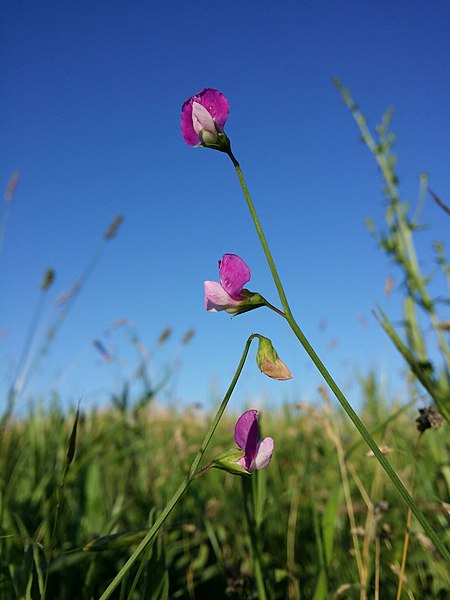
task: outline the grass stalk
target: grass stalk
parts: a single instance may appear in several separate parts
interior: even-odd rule
[[[402,592],[403,584],[405,578],[406,562],[410,538],[412,515],[411,509],[408,507],[406,519],[405,532],[402,555],[399,574],[398,586],[396,596],[396,600],[400,600]],[[417,464],[419,453],[420,442],[422,438],[422,432],[420,432],[414,450],[412,465],[412,469],[410,489],[412,494],[414,490],[417,467]]]
[[[337,427],[331,415],[331,406],[327,405],[326,426],[328,435],[335,447],[337,455],[341,477],[347,513],[348,515],[353,546],[358,573],[361,581],[362,575],[362,565],[361,552],[357,532],[357,528],[350,488],[347,470],[347,466],[345,456]],[[329,400],[327,395],[328,402]]]

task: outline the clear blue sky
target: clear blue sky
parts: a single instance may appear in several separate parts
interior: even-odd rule
[[[208,408],[224,392],[248,335],[256,331],[271,338],[296,378],[290,383],[273,383],[259,373],[251,358],[231,406],[276,405],[283,401],[312,400],[319,378],[281,320],[261,309],[231,320],[226,314],[207,314],[203,308],[203,280],[217,278],[217,261],[226,251],[240,254],[253,272],[249,287],[276,303],[276,295],[231,163],[222,153],[185,146],[179,128],[181,102],[204,87],[220,88],[232,106],[226,129],[245,174],[293,309],[302,327],[354,403],[358,396],[354,369],[366,372],[372,365],[390,381],[395,381],[402,364],[370,314],[377,302],[395,319],[400,315],[397,296],[385,299],[383,289],[386,278],[397,273],[378,249],[363,224],[366,217],[382,220],[381,181],[375,165],[331,81],[337,74],[349,88],[373,126],[388,106],[393,105],[403,197],[416,202],[419,172],[428,171],[432,187],[448,201],[450,186],[450,52],[448,42],[449,2],[360,2],[241,1],[196,3],[163,1],[27,2],[8,0],[1,4],[1,183],[4,189],[13,170],[22,175],[10,212],[0,264],[0,372],[4,391],[10,384],[39,295],[39,285],[47,267],[56,269],[56,282],[49,291],[35,341],[38,348],[46,327],[54,318],[54,299],[78,279],[112,218],[120,212],[125,218],[117,237],[109,243],[19,404],[56,386],[65,402],[76,402],[81,394],[85,407],[103,403],[138,364],[122,329],[109,338],[104,333],[112,321],[123,316],[133,321],[140,340],[152,350],[159,332],[170,324],[174,336],[151,359],[156,378],[176,356],[180,367],[169,391],[183,403],[200,402]],[[423,218],[436,227],[422,239],[425,249],[432,239],[448,237],[448,225],[429,200]],[[105,364],[91,342],[99,338],[117,359]],[[182,351],[178,342],[191,326],[197,331],[190,345]]]

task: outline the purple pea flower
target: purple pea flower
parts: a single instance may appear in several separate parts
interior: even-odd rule
[[[258,411],[253,409],[247,411],[240,416],[235,426],[234,435],[236,443],[240,449],[244,451],[244,456],[236,462],[248,472],[267,467],[270,463],[274,447],[274,442],[272,438],[268,437],[264,438],[261,442],[258,442]]]
[[[251,276],[249,267],[240,257],[234,254],[224,254],[221,260],[218,261],[219,269],[220,282],[208,281],[204,281],[205,299],[205,307],[208,312],[216,312],[224,310],[230,313],[235,313],[239,312],[239,307],[247,297],[242,293],[244,285],[249,281]]]
[[[205,88],[184,102],[182,107],[181,122],[182,135],[187,145],[192,146],[196,146],[200,145],[228,152],[230,148],[229,140],[223,130],[225,124],[228,118],[230,106],[228,100],[222,93],[217,90],[209,88]]]

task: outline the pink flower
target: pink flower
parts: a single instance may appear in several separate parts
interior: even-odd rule
[[[223,130],[229,114],[229,103],[226,97],[220,91],[209,88],[206,88],[185,101],[182,107],[181,124],[182,135],[187,145],[194,146],[202,145],[225,151],[229,150],[229,141]]]
[[[205,307],[207,311],[216,312],[224,310],[230,313],[234,313],[239,312],[239,307],[246,298],[242,293],[244,285],[249,281],[251,276],[249,267],[240,257],[234,254],[224,254],[221,260],[218,261],[219,268],[220,282],[208,281],[204,281],[205,299]]]
[[[247,411],[240,416],[235,426],[234,435],[236,443],[240,449],[244,451],[244,456],[236,462],[248,472],[267,467],[270,463],[274,448],[274,443],[273,439],[269,437],[265,438],[260,442],[258,442],[258,411],[253,409]]]

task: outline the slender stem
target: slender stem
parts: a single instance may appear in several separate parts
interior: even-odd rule
[[[26,372],[26,366],[33,343],[44,305],[48,290],[53,280],[53,274],[48,284],[45,283],[46,277],[53,271],[49,269],[46,273],[43,281],[40,286],[41,292],[28,328],[20,357],[18,361],[13,381],[8,393],[8,398],[6,411],[2,416],[0,422],[0,428],[4,427],[13,413],[15,402],[22,390]]]
[[[203,475],[214,466],[212,461],[212,463],[210,463],[195,473],[194,476],[195,479]]]
[[[71,464],[74,458],[76,447],[76,443],[77,431],[80,414],[80,401],[79,403],[71,433],[69,438],[64,467],[60,485],[56,489],[56,502],[55,515],[52,532],[48,548],[46,552],[46,568],[45,577],[42,594],[41,595],[41,600],[45,600],[50,572],[50,568],[53,558],[54,545],[58,528],[60,514],[63,501],[63,494],[67,476]]]
[[[45,600],[48,583],[50,568],[52,562],[53,556],[53,549],[57,531],[62,502],[63,493],[65,484],[65,479],[68,469],[66,465],[60,486],[56,489],[56,504],[55,515],[50,543],[46,558],[46,568],[43,591],[41,598],[41,600]]]
[[[405,578],[406,561],[408,552],[410,537],[412,514],[411,509],[408,507],[406,522],[404,541],[401,563],[399,574],[399,578],[396,597],[396,600],[401,600],[403,585]],[[414,454],[414,459],[412,465],[412,472],[410,488],[413,494],[416,477],[417,463],[419,455],[420,442],[423,434],[421,431],[415,445]]]
[[[7,226],[12,203],[16,189],[20,179],[20,174],[17,170],[11,174],[11,175],[4,194],[4,199],[1,211],[0,218],[0,257],[1,257],[4,245],[5,238],[5,234]]]
[[[159,530],[187,489],[191,483],[197,476],[197,470],[204,453],[214,433],[223,414],[239,378],[246,360],[253,336],[250,336],[245,345],[244,350],[233,378],[221,404],[207,432],[202,444],[193,461],[188,475],[178,488],[166,506],[157,519],[128,560],[103,593],[99,600],[107,600],[137,560],[141,554],[155,538]]]
[[[254,498],[254,493],[252,487],[252,481],[244,478],[242,480],[242,488],[244,499],[244,506],[250,542],[256,584],[259,600],[266,600],[267,596],[264,581],[263,572],[258,544],[258,539],[255,520],[254,517],[254,507],[255,503]]]
[[[327,405],[325,426],[329,436],[335,447],[339,465],[347,512],[349,520],[355,559],[360,580],[362,579],[361,575],[363,570],[359,542],[356,532],[356,523],[350,488],[346,462],[338,425],[335,419],[332,418],[332,409],[330,399],[326,392],[325,398]]]
[[[230,150],[229,155],[235,168],[250,212],[258,235],[271,271],[273,279],[275,283],[281,303],[285,312],[285,316],[292,314],[279,276],[269,247],[264,234],[258,217],[245,181],[242,171],[238,162]]]
[[[374,575],[375,585],[374,596],[374,600],[379,600],[380,596],[379,597],[380,585],[380,537],[376,535],[375,542],[375,571]]]
[[[285,318],[286,316],[286,314],[276,307],[274,306],[270,303],[264,298],[266,307],[272,310],[281,316]]]
[[[418,507],[395,471],[380,450],[372,437],[324,365],[295,320],[292,314],[272,256],[243,176],[239,163],[230,151],[229,155],[235,168],[248,206],[257,232],[272,274],[285,314],[285,318],[299,341],[307,353],[360,434],[371,450],[400,494],[445,560],[450,564],[450,554]]]

